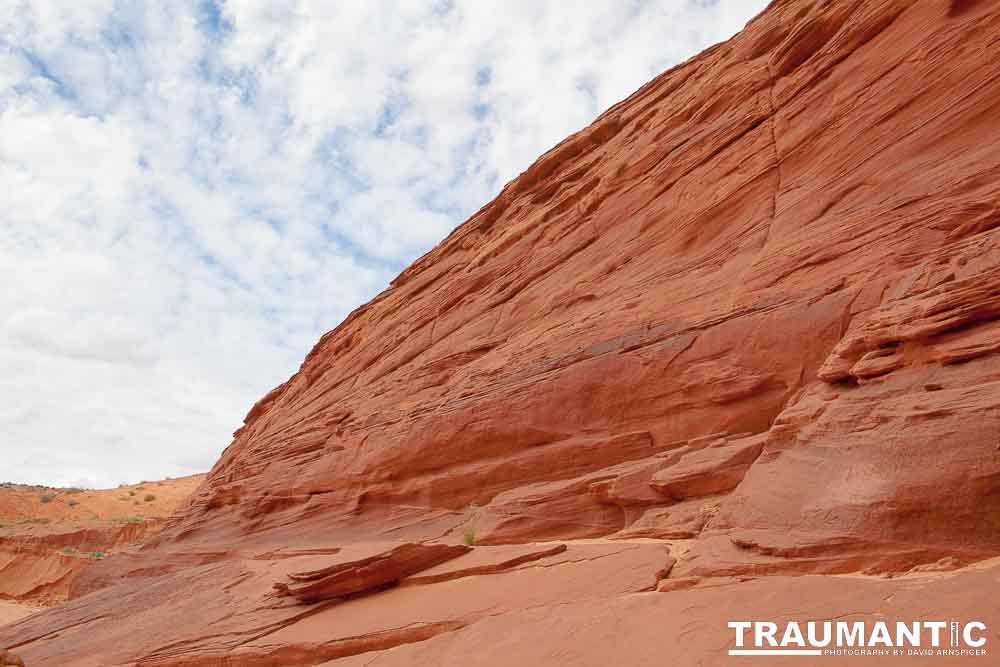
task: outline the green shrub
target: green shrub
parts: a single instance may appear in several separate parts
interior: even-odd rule
[[[98,550],[90,554],[90,558],[93,560],[98,560],[103,558],[106,556],[106,552]]]
[[[67,547],[62,550],[63,554],[67,556],[74,556],[78,555],[78,551],[74,548],[70,547]]]
[[[465,530],[463,536],[463,543],[468,546],[473,546],[476,540],[475,531],[474,527],[469,526]]]
[[[126,523],[137,524],[145,522],[145,517],[141,515],[130,515],[128,516],[115,516],[108,519],[112,522],[117,523]]]
[[[40,501],[44,504],[50,503],[54,500],[55,496],[52,494],[47,493],[40,496]]]

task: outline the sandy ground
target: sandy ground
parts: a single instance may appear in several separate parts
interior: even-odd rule
[[[0,626],[7,625],[41,610],[41,608],[25,604],[18,603],[0,600]]]
[[[92,490],[84,489],[64,489],[6,484],[0,484],[0,528],[26,522],[58,522],[129,517],[162,518],[169,516],[185,501],[204,479],[204,474],[187,477],[120,486],[113,489]]]

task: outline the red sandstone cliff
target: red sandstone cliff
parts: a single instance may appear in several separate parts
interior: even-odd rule
[[[1000,618],[991,594],[1000,580],[1000,147],[1000,3],[989,0],[777,0],[742,33],[662,75],[549,152],[376,298],[319,341],[295,376],[260,400],[192,502],[142,552],[108,558],[76,579],[73,603],[0,630],[0,646],[14,647],[33,665],[180,667],[291,665],[722,664],[731,635],[726,620],[797,614],[804,618],[975,617],[986,619],[995,642]]]
[[[0,601],[38,605],[50,605],[66,600],[75,578],[95,561],[112,553],[130,548],[158,531],[166,518],[186,500],[203,479],[203,474],[189,477],[128,485],[106,490],[66,489],[0,484]],[[0,614],[0,626],[7,621]],[[18,616],[32,609],[22,609]]]

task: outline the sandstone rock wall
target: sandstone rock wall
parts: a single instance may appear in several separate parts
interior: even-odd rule
[[[1000,4],[981,0],[777,0],[737,36],[668,71],[548,152],[497,197],[317,344],[294,377],[259,401],[189,505],[144,550],[107,559],[80,576],[71,604],[0,631],[0,645],[14,645],[37,665],[196,667],[212,665],[555,664],[558,656],[584,664],[664,664],[665,640],[681,664],[724,664],[728,613],[759,618],[785,613],[861,618],[924,613],[920,589],[934,590],[941,614],[969,609],[997,628],[1000,620],[985,600],[1000,574],[1000,124]],[[464,540],[476,547],[445,562],[399,555],[446,552]],[[294,582],[317,573],[321,596]]]
[[[777,2],[737,37],[664,74],[548,153],[463,226],[315,346],[297,375],[256,404],[178,530],[210,532],[235,521],[244,535],[320,515],[324,524],[447,512],[490,543],[615,534],[689,496],[712,496],[719,512],[704,528],[797,532],[804,543],[833,541],[897,554],[896,569],[947,552],[967,560],[988,555],[1000,548],[996,401],[1000,335],[998,85],[989,54],[997,47],[996,7],[990,4],[851,0],[835,3]],[[677,494],[675,477],[690,468],[688,490]]]

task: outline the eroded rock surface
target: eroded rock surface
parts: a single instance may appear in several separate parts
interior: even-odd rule
[[[159,526],[156,522],[108,522],[90,521],[68,525],[22,525],[0,530],[0,599],[43,605],[55,604],[68,598],[74,579],[94,561],[115,550],[125,548],[154,533]]]
[[[32,606],[57,604],[69,598],[75,580],[93,561],[135,545],[158,531],[168,516],[184,504],[191,493],[204,479],[203,475],[126,485],[111,489],[61,489],[0,483],[0,599],[25,603]]]
[[[301,602],[310,603],[349,597],[376,591],[386,586],[396,584],[402,579],[460,556],[470,550],[470,546],[438,544],[416,544],[406,543],[361,559],[342,562],[313,571],[290,573],[287,578],[293,583],[277,582],[274,587],[280,595],[293,597]]]
[[[21,658],[14,653],[4,650],[0,650],[0,665],[7,667],[25,667],[25,664]]]
[[[1000,628],[990,594],[1000,579],[1000,88],[994,57],[1000,41],[1000,4],[943,0],[777,0],[736,37],[663,74],[544,156],[378,296],[321,339],[292,378],[259,401],[191,503],[143,551],[110,557],[79,575],[71,603],[0,630],[0,645],[15,646],[34,665],[197,667],[213,665],[334,665],[723,664],[732,617],[921,618],[930,603],[943,618],[972,615]],[[356,563],[406,545],[459,545],[474,541],[473,551],[426,570],[365,580]],[[312,597],[290,575],[313,572],[354,581]]]

